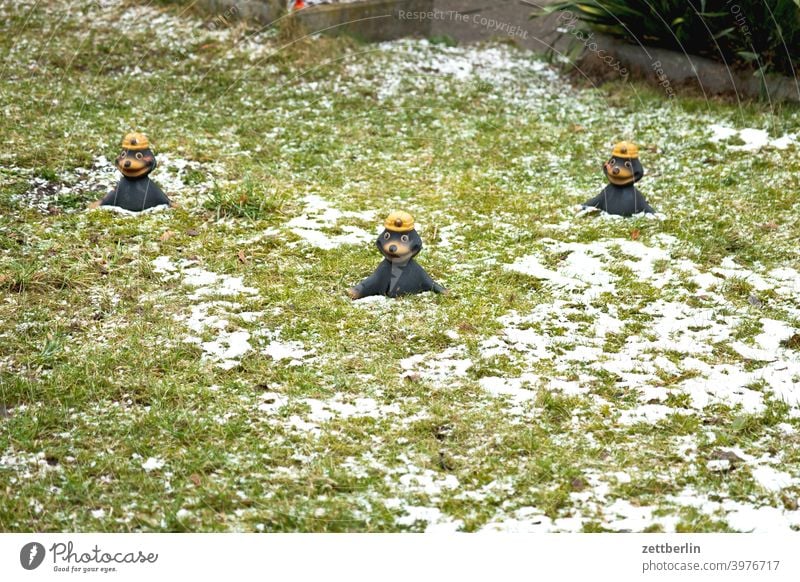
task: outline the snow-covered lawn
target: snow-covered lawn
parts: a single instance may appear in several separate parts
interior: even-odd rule
[[[505,45],[450,47],[410,40],[373,45],[321,38],[288,44],[270,31],[220,29],[175,9],[104,0],[91,5],[0,1],[4,149],[0,152],[0,429],[0,530],[487,531],[799,531],[800,525],[800,300],[798,112],[702,101],[690,95],[671,102],[639,84],[577,89],[547,64]],[[451,294],[349,301],[344,292],[378,265],[374,241],[385,215],[395,208],[413,213],[425,246],[418,260]],[[152,176],[180,208],[136,215],[84,210],[118,179],[111,165],[123,133],[133,129],[149,134],[160,166]],[[620,138],[639,142],[646,175],[639,186],[659,216],[621,219],[575,210],[604,186],[600,165]]]

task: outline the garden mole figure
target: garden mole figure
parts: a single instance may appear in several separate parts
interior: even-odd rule
[[[643,175],[643,168],[638,158],[638,148],[634,143],[624,141],[616,144],[613,149],[612,156],[603,166],[603,170],[610,183],[599,195],[581,205],[585,208],[597,208],[610,214],[628,216],[642,212],[654,214],[655,210],[649,205],[639,190],[634,187],[634,183],[639,181]]]
[[[156,167],[157,163],[146,136],[140,133],[129,133],[124,138],[122,144],[123,150],[116,159],[115,164],[122,174],[121,178],[115,188],[99,201],[91,205],[92,209],[98,206],[113,206],[122,208],[129,211],[139,212],[152,207],[172,204],[164,193],[148,176]]]
[[[377,240],[377,246],[385,258],[373,273],[366,279],[348,290],[348,294],[353,300],[369,296],[382,295],[392,297],[429,291],[446,294],[446,289],[433,281],[427,273],[414,259],[422,247],[422,240],[414,228],[414,219],[410,214],[401,211],[391,213],[384,222],[385,229]]]

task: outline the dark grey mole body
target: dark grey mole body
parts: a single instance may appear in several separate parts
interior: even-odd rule
[[[384,295],[395,298],[401,295],[432,291],[439,293],[444,292],[445,288],[434,282],[424,269],[413,258],[404,264],[393,263],[385,258],[370,276],[354,287],[361,297],[377,295]]]
[[[632,184],[625,186],[619,186],[612,184],[608,184],[601,193],[583,204],[584,207],[594,207],[605,211],[610,214],[614,214],[624,216],[630,216],[641,212],[650,213],[655,213],[655,211],[647,202],[638,189]]]
[[[108,193],[102,200],[100,206],[116,206],[135,212],[162,205],[169,205],[170,201],[161,189],[147,176],[131,179],[123,176],[119,181],[115,189]]]

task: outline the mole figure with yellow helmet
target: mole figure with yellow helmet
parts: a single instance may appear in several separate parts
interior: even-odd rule
[[[437,293],[447,293],[446,289],[432,280],[428,274],[413,258],[422,250],[422,241],[415,229],[413,216],[405,212],[399,211],[390,214],[384,222],[385,229],[377,238],[377,246],[384,258],[372,275],[348,290],[348,294],[353,300],[376,295],[384,295],[392,297],[429,291]]]
[[[116,166],[123,175],[114,189],[98,202],[94,203],[91,207],[104,206],[112,206],[135,212],[139,212],[153,207],[172,204],[164,193],[148,176],[156,168],[157,164],[147,137],[140,133],[128,133],[124,138],[122,144],[122,151],[115,161]]]
[[[623,141],[616,144],[613,149],[611,158],[603,166],[603,170],[609,182],[608,186],[597,196],[581,205],[585,208],[596,208],[615,215],[629,216],[643,212],[652,214],[656,211],[649,205],[639,190],[634,187],[634,183],[639,181],[644,173],[643,168],[638,158],[639,148],[632,142]]]

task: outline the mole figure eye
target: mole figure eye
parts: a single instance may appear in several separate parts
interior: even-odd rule
[[[143,158],[143,154],[141,152],[137,152],[135,155],[136,159],[141,160]]]
[[[119,155],[118,157],[121,159],[126,157],[126,152],[124,151],[122,151]]]
[[[609,161],[610,166],[611,165],[615,165],[616,163],[616,162],[615,158],[611,158]]]
[[[384,240],[388,240],[390,237],[391,236],[389,232],[385,232],[383,236]]]
[[[626,167],[631,168],[632,166],[631,162],[630,161],[626,161],[625,164]]]
[[[402,235],[401,237],[401,241],[404,242],[408,242],[409,238],[408,235]]]

